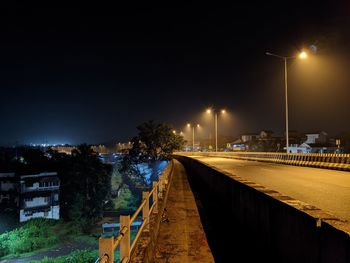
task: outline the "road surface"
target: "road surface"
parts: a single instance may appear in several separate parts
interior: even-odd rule
[[[350,220],[350,172],[304,167],[277,164],[261,162],[239,160],[224,158],[208,157],[192,156],[194,158],[223,170],[259,184],[273,190],[280,192],[280,193],[315,206],[341,219]]]

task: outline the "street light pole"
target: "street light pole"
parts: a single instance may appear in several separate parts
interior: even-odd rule
[[[192,151],[194,151],[195,147],[195,127],[199,128],[200,126],[200,124],[197,124],[196,127],[193,123],[191,124],[192,123],[187,123],[187,127],[189,128],[192,127]]]
[[[195,137],[194,133],[194,130],[195,128],[193,124],[192,126],[192,151],[194,152],[195,139],[194,135]]]
[[[217,118],[217,114],[215,111],[215,150],[217,153],[218,139],[217,141],[218,137],[217,139],[218,129]]]
[[[219,151],[218,150],[218,114],[216,110],[214,109],[215,110],[209,109],[208,109],[205,111],[209,114],[211,114],[212,111],[214,111],[214,117],[215,133],[215,152]],[[222,111],[221,109],[221,113],[224,114],[227,112],[223,109]]]
[[[266,55],[273,56],[278,58],[283,59],[284,63],[284,74],[285,84],[285,108],[286,128],[286,152],[289,153],[289,134],[288,109],[288,81],[287,64],[287,60],[290,59],[296,58],[296,56],[289,56],[291,57],[282,56],[268,52],[266,52]],[[305,52],[301,52],[298,57],[301,59],[306,59],[307,57],[307,53]]]
[[[288,111],[288,82],[287,65],[287,57],[284,57],[285,81],[285,107],[286,125],[286,152],[289,153],[289,125],[288,118],[289,120]]]

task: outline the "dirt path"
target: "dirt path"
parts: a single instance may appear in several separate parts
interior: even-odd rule
[[[33,260],[37,260],[41,259],[45,257],[49,257],[53,258],[55,257],[67,255],[74,251],[78,250],[87,249],[96,249],[98,248],[97,244],[95,245],[90,244],[82,242],[68,241],[62,244],[58,247],[55,248],[51,251],[43,252],[33,256],[14,259],[2,260],[0,263],[22,263],[29,262]]]

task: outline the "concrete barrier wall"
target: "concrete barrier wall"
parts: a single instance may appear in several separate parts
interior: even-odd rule
[[[181,156],[175,156],[185,167],[188,172],[190,181],[213,222],[212,228],[215,238],[209,237],[209,244],[214,247],[214,256],[218,262],[260,262],[264,261],[271,262],[350,262],[350,224],[322,211],[315,207],[281,194],[239,177],[217,169],[192,158]]]
[[[350,171],[350,154],[313,154],[309,153],[305,154],[295,154],[263,152],[178,152],[174,154],[180,155],[189,156],[197,155],[196,156],[220,157],[237,159],[255,161],[259,161],[291,165],[312,167]]]

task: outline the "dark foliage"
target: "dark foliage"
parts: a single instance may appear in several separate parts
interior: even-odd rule
[[[77,222],[84,228],[88,228],[90,224],[102,216],[104,205],[110,200],[111,184],[111,166],[103,163],[99,160],[95,152],[94,153],[88,145],[84,144],[72,151],[72,156],[66,156],[60,155],[53,157],[57,160],[61,183],[61,214],[64,219]]]
[[[163,123],[156,123],[153,121],[148,121],[138,126],[138,136],[131,139],[132,148],[127,151],[122,161],[120,170],[123,176],[123,182],[129,186],[133,194],[137,195],[139,191],[138,189],[147,185],[145,175],[140,168],[140,164],[145,164],[152,166],[156,161],[165,160],[169,160],[173,151],[181,148],[184,143],[183,137],[174,133],[173,134],[173,129],[170,125]]]

